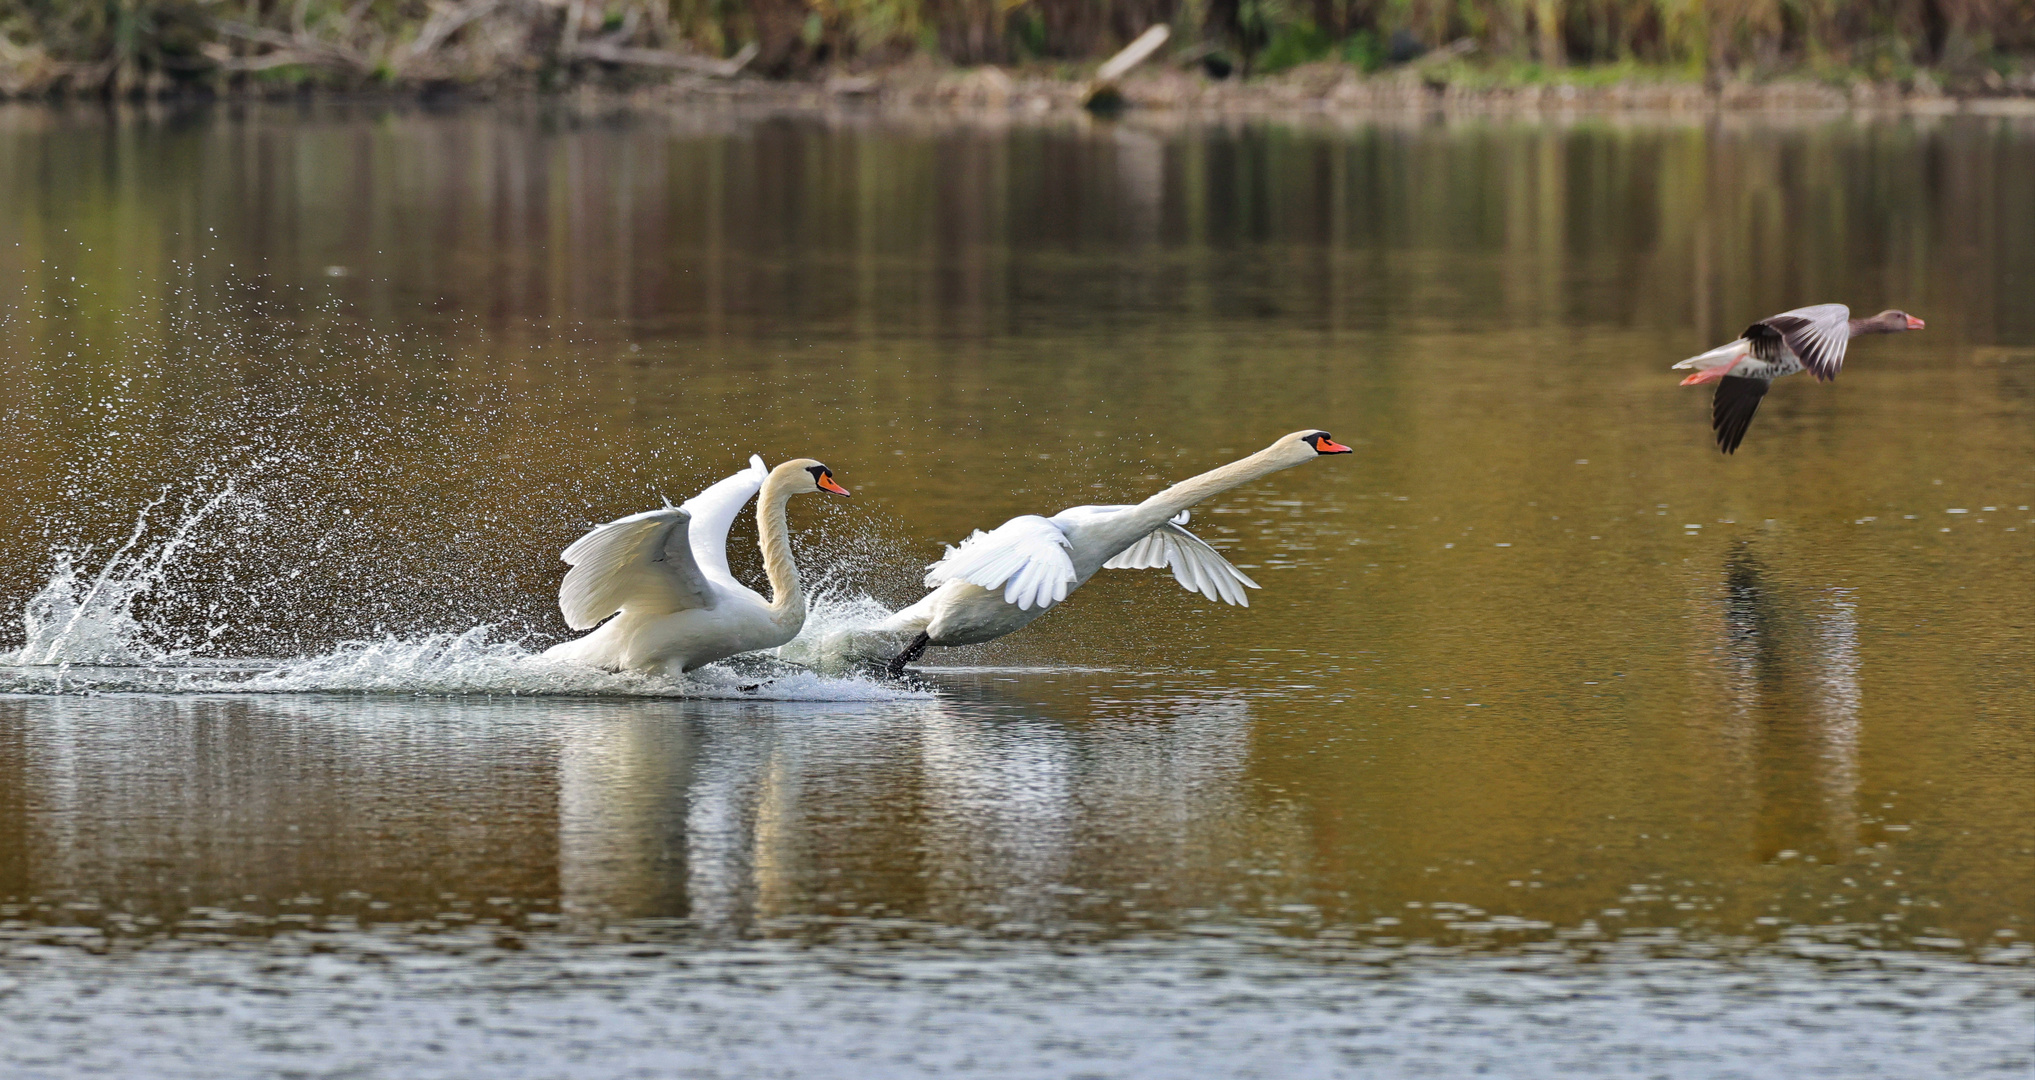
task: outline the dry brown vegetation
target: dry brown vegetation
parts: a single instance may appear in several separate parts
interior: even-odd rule
[[[1691,79],[1720,73],[1753,78],[1793,71],[1831,79],[1905,80],[1923,69],[1966,89],[2012,90],[2035,45],[2035,0],[812,0],[0,0],[0,93],[130,94],[238,88],[504,86],[551,88],[590,81],[618,83],[727,77],[738,72],[780,79],[889,65],[921,56],[956,65],[1062,65],[1095,61],[1155,22],[1173,25],[1176,59],[1218,74],[1271,72],[1323,60],[1374,72],[1448,43],[1474,47],[1479,63],[1518,83],[1609,65],[1665,69]]]

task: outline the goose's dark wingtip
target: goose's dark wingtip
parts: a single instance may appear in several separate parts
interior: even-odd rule
[[[1767,391],[1768,385],[1765,380],[1733,376],[1726,376],[1721,379],[1713,397],[1713,427],[1719,449],[1726,455],[1733,454],[1742,441],[1760,401]]]

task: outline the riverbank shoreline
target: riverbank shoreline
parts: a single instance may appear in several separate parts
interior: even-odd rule
[[[2035,116],[2035,78],[1999,93],[1950,94],[1931,81],[1831,83],[1804,78],[1702,82],[1687,79],[1639,78],[1592,83],[1554,80],[1527,84],[1494,83],[1417,70],[1367,76],[1345,65],[1320,64],[1262,78],[1218,80],[1167,68],[1135,73],[1118,84],[1124,113],[1249,117],[1304,114],[1453,113],[1457,114],[1797,112],[1868,111],[1942,115],[1962,112]],[[906,66],[876,75],[841,75],[810,83],[694,82],[649,88],[630,95],[648,103],[726,100],[783,106],[819,107],[850,103],[892,107],[1048,114],[1081,111],[1091,85],[1086,80],[1020,75],[993,68],[938,71]]]
[[[1870,112],[1878,114],[2035,116],[2035,74],[1992,92],[1948,92],[1931,80],[1834,82],[1801,77],[1701,81],[1663,77],[1505,83],[1415,69],[1368,76],[1346,65],[1317,64],[1261,78],[1216,80],[1194,72],[1162,68],[1136,72],[1120,82],[1121,107],[1106,114],[1219,119],[1388,114],[1526,116],[1557,114],[1757,114]],[[125,95],[0,94],[0,102],[84,104],[107,101],[192,103],[313,102],[460,104],[511,101],[554,102],[588,108],[697,109],[732,108],[767,111],[941,112],[1012,118],[1081,115],[1092,83],[1061,73],[1024,72],[992,67],[965,69],[915,62],[872,71],[841,71],[810,79],[686,78],[631,85],[587,81],[561,91],[495,83],[373,88],[267,84]]]

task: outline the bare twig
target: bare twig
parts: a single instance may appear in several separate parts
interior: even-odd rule
[[[434,3],[431,15],[407,50],[408,58],[420,57],[436,48],[464,26],[491,13],[501,6],[500,0],[470,0],[463,4]]]
[[[220,35],[259,44],[267,45],[291,56],[290,60],[273,60],[274,53],[256,57],[219,58],[222,65],[230,70],[259,70],[263,68],[295,64],[332,67],[357,71],[368,71],[373,66],[367,57],[343,46],[308,38],[302,39],[271,29],[228,21],[220,21],[215,25]]]
[[[1474,39],[1467,37],[1459,38],[1412,61],[1411,67],[1419,68],[1448,61],[1475,52],[1478,46]]]
[[[580,25],[584,18],[584,10],[582,0],[569,0],[562,36],[561,53],[569,55],[574,51],[578,44]]]
[[[330,66],[327,58],[288,50],[284,50],[248,57],[221,56],[216,58],[219,69],[229,72],[252,72],[290,66]]]
[[[358,0],[344,13],[344,29],[341,36],[351,41],[357,29],[361,17],[367,10],[374,0]]]
[[[619,65],[651,67],[691,72],[717,78],[731,78],[739,74],[757,54],[758,46],[753,42],[747,45],[734,56],[723,60],[692,54],[685,54],[653,49],[626,46],[604,41],[578,42],[560,50],[566,57]]]

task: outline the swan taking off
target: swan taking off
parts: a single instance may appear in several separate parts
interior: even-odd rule
[[[558,592],[561,611],[573,630],[600,627],[586,636],[554,646],[543,655],[609,669],[662,670],[674,675],[736,654],[781,646],[798,635],[808,611],[787,537],[785,505],[792,495],[820,491],[849,496],[824,464],[810,459],[789,460],[766,472],[762,458],[751,456],[749,468],[714,484],[681,506],[632,515],[596,527],[565,550],[561,558],[571,566]],[[731,576],[725,550],[730,525],[752,495],[757,495],[759,541],[774,599],[767,601]]]
[[[958,646],[989,641],[1027,626],[1102,569],[1170,568],[1181,585],[1215,600],[1248,607],[1245,589],[1259,587],[1212,548],[1185,529],[1189,506],[1266,475],[1327,455],[1352,452],[1322,431],[1310,429],[1289,434],[1258,453],[1174,485],[1136,505],[1078,505],[1051,517],[1022,515],[989,532],[978,531],[931,566],[924,582],[932,593],[876,626],[877,634],[917,633],[909,645],[887,663],[893,677],[931,646]]]

